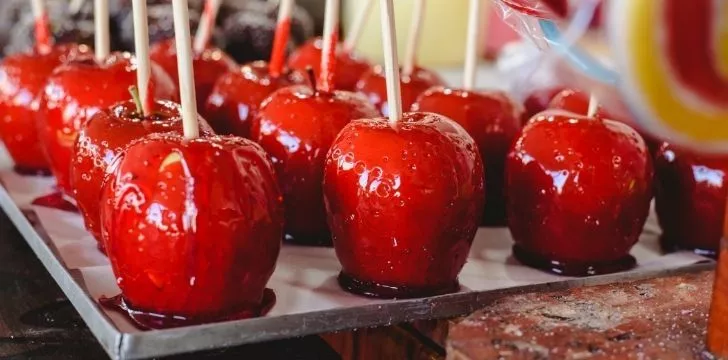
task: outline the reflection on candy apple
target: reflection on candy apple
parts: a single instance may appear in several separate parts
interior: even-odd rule
[[[462,127],[450,119],[432,113],[405,113],[400,121],[393,126],[384,118],[352,120],[341,132],[333,144],[327,156],[324,175],[324,195],[336,253],[343,269],[338,279],[342,287],[351,292],[377,297],[396,298],[428,296],[458,291],[457,277],[465,262],[482,214],[484,202],[484,182],[483,167],[475,142]]]
[[[113,165],[115,169],[103,189],[101,218],[106,249],[123,298],[123,305],[130,310],[129,315],[143,327],[157,328],[236,319],[259,315],[268,304],[263,304],[266,284],[274,270],[283,234],[283,209],[272,166],[259,146],[248,140],[236,137],[211,137],[188,140],[177,133],[152,134],[133,143]]]
[[[428,89],[434,86],[445,86],[444,81],[435,73],[424,68],[416,67],[410,75],[401,74],[400,79],[402,105],[403,109],[409,109],[416,100],[418,96]],[[384,116],[388,116],[389,113],[387,99],[385,74],[382,66],[377,65],[363,75],[356,86],[357,92],[364,94],[369,100],[380,112]]]
[[[359,57],[355,54],[343,50],[340,44],[337,46],[336,57],[337,75],[335,81],[335,86],[337,89],[351,91],[355,90],[357,82],[371,67],[369,63],[364,59]],[[288,65],[293,69],[297,69],[301,71],[305,71],[309,68],[313,68],[317,78],[318,76],[318,70],[321,63],[323,42],[321,38],[319,37],[308,41],[293,52],[289,58]]]
[[[520,105],[511,100],[505,93],[497,92],[471,91],[434,87],[423,93],[412,106],[412,111],[420,111],[437,113],[456,121],[474,138],[485,166],[485,175],[486,197],[485,208],[482,224],[490,226],[506,226],[505,205],[505,197],[503,191],[504,167],[506,155],[513,141],[521,128],[521,121],[523,110]]]
[[[653,169],[649,153],[642,138],[635,130],[621,123],[559,111],[542,112],[527,124],[508,155],[506,166],[506,184],[508,223],[515,242],[514,253],[517,259],[531,266],[561,274],[579,276],[619,271],[635,266],[635,261],[628,251],[637,241],[648,214],[652,193],[652,181]]]
[[[264,101],[252,126],[251,138],[260,144],[272,158],[284,197],[286,210],[286,233],[289,240],[296,243],[311,245],[330,245],[331,241],[327,223],[322,191],[323,168],[327,151],[341,129],[352,120],[378,116],[377,111],[363,96],[351,92],[341,91],[325,92],[303,85],[284,88],[277,91]]]
[[[268,62],[263,61],[257,61],[242,66],[221,76],[215,84],[205,104],[204,113],[211,125],[218,134],[231,134],[248,138],[250,134],[251,121],[256,115],[262,101],[277,89],[296,84],[309,84],[308,77],[297,71],[285,71],[279,76],[275,77],[270,74]]]
[[[106,178],[106,170],[110,164],[123,150],[132,141],[153,133],[173,131],[182,134],[182,122],[179,105],[169,101],[159,101],[155,102],[150,116],[144,116],[139,113],[134,102],[130,100],[113,106],[98,112],[81,127],[74,146],[74,157],[72,162],[70,179],[74,197],[78,207],[84,219],[85,226],[97,240],[101,242],[99,218],[99,200],[103,183]],[[199,119],[201,133],[205,135],[211,135],[212,131],[203,119]]]
[[[50,168],[56,178],[59,189],[67,195],[72,195],[70,184],[70,169],[74,143],[79,129],[94,114],[99,111],[129,98],[129,87],[136,84],[136,67],[131,55],[127,53],[113,53],[106,59],[99,63],[90,55],[60,66],[49,76],[40,96],[37,124],[41,143],[50,163]],[[172,80],[159,66],[152,64],[149,94],[158,100],[176,99],[178,92]]]

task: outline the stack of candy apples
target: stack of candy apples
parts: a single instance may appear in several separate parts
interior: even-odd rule
[[[629,117],[617,116],[594,96],[571,86],[535,90],[523,105],[504,91],[478,89],[476,82],[482,0],[470,0],[463,87],[450,87],[434,71],[416,65],[427,0],[417,0],[402,65],[398,59],[392,0],[380,0],[384,62],[376,66],[356,54],[356,42],[375,0],[369,0],[343,41],[339,41],[339,0],[326,0],[324,34],[291,50],[291,37],[297,44],[306,38],[309,26],[292,0],[263,5],[267,18],[275,8],[276,16],[270,38],[247,32],[250,12],[216,0],[127,1],[110,10],[110,0],[93,1],[93,48],[55,35],[49,22],[54,20],[43,0],[32,0],[34,45],[29,51],[7,55],[0,64],[0,136],[14,161],[16,171],[29,176],[55,176],[57,193],[37,200],[36,204],[78,212],[110,261],[121,295],[99,299],[104,306],[123,312],[142,328],[162,328],[261,316],[275,304],[275,292],[267,288],[283,242],[300,246],[332,246],[342,267],[337,281],[343,289],[354,294],[382,298],[426,297],[460,291],[458,276],[465,263],[479,226],[508,227],[515,241],[513,256],[528,266],[565,275],[582,276],[626,270],[636,265],[629,252],[643,230],[656,184],[658,212],[663,223],[665,248],[689,248],[708,255],[715,253],[726,193],[722,175],[728,164],[718,159],[700,157],[650,137],[653,153]],[[134,53],[111,51],[113,42],[129,37]],[[244,32],[259,49],[244,48],[230,32]],[[684,234],[686,227],[705,229],[700,238],[688,243]],[[696,209],[693,217],[679,218],[673,212],[676,207]],[[162,8],[173,15],[171,24],[163,23],[155,14]],[[190,19],[200,8],[195,34],[191,36]],[[215,46],[213,40],[221,34],[231,46]],[[111,31],[120,17],[123,37]]]

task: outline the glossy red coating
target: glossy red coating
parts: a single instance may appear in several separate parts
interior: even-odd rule
[[[0,137],[15,163],[16,167],[22,172],[29,173],[48,171],[48,163],[40,146],[34,120],[38,107],[37,96],[49,76],[56,67],[82,54],[90,52],[88,47],[71,44],[67,44],[53,47],[47,52],[34,51],[26,53],[15,54],[4,58],[0,64]]]
[[[344,51],[340,43],[337,47],[335,86],[337,90],[355,91],[357,82],[363,74],[370,70],[371,66],[368,61],[352,53]],[[318,79],[320,69],[322,54],[323,41],[319,36],[306,42],[292,53],[288,60],[288,67],[302,71],[306,71],[309,67],[314,70],[315,75]]]
[[[326,154],[339,131],[352,120],[379,116],[375,108],[361,95],[344,91],[336,91],[332,93],[317,91],[308,86],[301,85],[284,88],[277,91],[264,101],[258,115],[253,121],[251,139],[259,143],[272,158],[284,197],[286,210],[286,232],[288,240],[296,243],[310,245],[330,245],[331,241],[326,219],[322,188],[323,170]]]
[[[103,237],[113,270],[127,306],[138,312],[196,319],[200,322],[217,321],[239,314],[254,314],[261,306],[266,285],[275,268],[283,234],[283,212],[281,195],[275,180],[274,170],[261,147],[249,140],[237,137],[217,136],[187,140],[175,133],[157,133],[133,142],[113,165],[114,171],[103,188],[101,217],[103,226]]]
[[[264,61],[257,61],[242,66],[221,76],[215,84],[206,102],[203,113],[215,131],[219,134],[231,134],[248,138],[250,134],[251,121],[255,116],[263,100],[279,88],[297,84],[309,84],[309,78],[299,71],[284,71],[282,75],[278,77],[271,76],[268,63]]]
[[[659,222],[662,229],[661,242],[667,250],[684,249],[692,250],[702,255],[717,256],[722,235],[728,188],[725,177],[728,172],[728,157],[711,155],[699,155],[687,150],[663,142],[655,156],[655,204]]]
[[[534,116],[540,112],[548,109],[551,100],[565,88],[559,86],[555,86],[553,87],[549,87],[537,89],[530,93],[529,93],[524,102],[525,111],[523,117],[523,122],[524,124]]]
[[[514,253],[518,259],[529,265],[562,274],[580,276],[617,271],[634,266],[634,259],[627,253],[637,241],[647,217],[651,201],[653,169],[650,155],[642,138],[635,130],[622,123],[560,111],[549,111],[539,114],[526,125],[509,153],[506,164],[506,187],[508,224],[516,244]]]
[[[475,142],[460,125],[449,119],[433,113],[405,113],[402,120],[392,127],[385,118],[354,120],[345,127],[334,142],[327,156],[324,174],[324,195],[336,253],[343,269],[339,281],[346,290],[370,296],[392,298],[430,296],[459,290],[457,277],[465,262],[482,214],[485,196],[483,166]]]
[[[103,183],[106,177],[106,169],[111,163],[123,150],[132,141],[153,133],[173,131],[182,134],[182,127],[181,109],[179,105],[170,101],[156,101],[150,115],[145,117],[138,112],[133,101],[129,100],[98,112],[93,116],[80,128],[73,150],[75,155],[71,163],[70,182],[77,205],[83,217],[86,228],[97,240],[101,242],[99,218],[100,207],[99,200]],[[200,126],[200,131],[203,136],[209,136],[214,133],[204,119],[198,118]]]
[[[409,76],[401,75],[400,79],[402,106],[403,109],[409,109],[416,100],[418,96],[430,88],[436,86],[445,86],[444,81],[436,73],[424,68],[416,67]],[[356,90],[366,96],[369,100],[380,112],[384,117],[388,116],[388,107],[386,87],[386,81],[383,66],[377,65],[363,75],[356,86]]]
[[[473,137],[478,147],[480,155],[485,167],[485,179],[486,197],[485,208],[481,224],[488,226],[506,226],[506,221],[504,188],[503,190],[505,160],[509,149],[520,130],[523,111],[522,106],[509,98],[505,93],[498,91],[470,91],[440,87],[434,87],[423,93],[412,106],[411,110],[436,113],[447,117],[457,122]]]
[[[204,108],[206,100],[212,91],[213,87],[218,79],[227,72],[236,70],[237,66],[234,60],[221,50],[217,48],[210,47],[201,52],[194,52],[192,61],[194,76],[194,81],[198,108],[201,112]],[[150,58],[156,63],[161,66],[174,81],[177,87],[179,87],[179,78],[178,73],[176,48],[174,39],[168,39],[154,44],[150,50]]]
[[[73,155],[73,146],[79,129],[95,113],[112,105],[130,98],[129,87],[136,85],[136,68],[132,55],[125,53],[113,53],[107,59],[99,63],[90,55],[84,57],[60,66],[49,76],[40,96],[37,123],[41,143],[49,161],[51,170],[56,178],[59,189],[68,195],[72,195],[70,184],[70,166]],[[170,77],[158,66],[153,63],[150,85],[150,93],[157,99],[176,99],[179,93]]]

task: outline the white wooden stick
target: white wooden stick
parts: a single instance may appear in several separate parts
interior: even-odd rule
[[[481,8],[481,0],[470,0],[468,25],[467,32],[467,38],[464,71],[464,90],[471,90],[475,87],[476,69],[479,57],[480,41],[479,35],[480,33],[480,20],[482,15]]]
[[[178,67],[178,74],[180,86],[180,92],[184,137],[188,139],[193,139],[199,137],[199,132],[197,120],[197,116],[196,97],[194,83],[194,75],[192,63],[193,55],[192,50],[191,37],[189,27],[189,13],[187,0],[173,0],[173,14]]]
[[[44,51],[50,48],[52,42],[50,30],[44,0],[32,0],[31,4],[34,17],[35,40],[37,48]]]
[[[279,10],[271,54],[269,62],[269,72],[272,77],[279,77],[284,67],[287,45],[290,35],[291,17],[294,5],[294,0],[281,0],[279,4]]]
[[[336,52],[337,41],[334,41],[336,36],[338,36],[339,9],[340,5],[340,0],[326,0],[322,54],[320,67],[319,84],[319,88],[325,92],[331,91],[333,86],[331,79],[335,70],[331,67],[330,61],[335,61],[333,52]]]
[[[277,20],[277,24],[280,24],[287,19],[290,19],[293,11],[294,4],[294,0],[280,0]]]
[[[374,4],[374,0],[364,0],[364,4],[363,7],[357,15],[345,39],[343,50],[348,53],[353,51],[355,49],[364,29],[364,25],[366,24]]]
[[[109,15],[109,0],[95,0],[94,5],[95,42],[94,46],[96,59],[101,61],[107,58],[110,52],[110,38]]]
[[[133,16],[135,47],[137,66],[137,85],[142,105],[143,115],[146,116],[151,113],[151,102],[149,98],[149,86],[151,71],[151,64],[149,52],[149,42],[148,21],[146,0],[133,0],[132,4],[133,8]]]
[[[393,0],[380,0],[382,32],[382,39],[384,54],[384,59],[385,73],[387,88],[387,98],[389,110],[389,119],[390,125],[394,126],[402,118],[402,109],[400,79],[396,35],[393,5]]]
[[[594,117],[596,114],[598,110],[598,105],[599,107],[598,101],[594,93],[591,93],[588,107],[587,116],[590,117]]]
[[[196,53],[200,53],[204,51],[208,43],[213,31],[215,22],[222,0],[206,0],[205,7],[202,16],[200,19],[194,40],[194,44],[193,48]]]
[[[68,8],[70,13],[72,14],[76,14],[80,11],[83,6],[85,2],[85,0],[71,0]]]
[[[37,19],[41,18],[45,16],[45,4],[43,0],[32,0],[31,4],[32,8],[32,11],[35,19]]]
[[[416,64],[416,59],[419,46],[424,18],[424,14],[425,0],[415,0],[412,18],[405,56],[403,67],[403,75],[408,76],[413,72]]]

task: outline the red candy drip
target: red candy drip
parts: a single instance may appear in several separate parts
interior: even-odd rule
[[[51,194],[37,198],[32,202],[32,205],[40,206],[60,210],[71,212],[78,212],[77,208],[62,192],[58,191]]]
[[[286,49],[290,33],[291,22],[289,17],[278,23],[275,34],[274,42],[269,64],[269,71],[272,77],[279,77],[284,67]]]
[[[327,57],[326,66],[320,69],[320,75],[317,82],[317,88],[325,92],[330,92],[334,91],[336,62],[336,52],[338,41],[338,25],[334,30],[330,40],[330,48],[331,50],[329,54],[321,54]]]
[[[38,49],[42,51],[46,51],[50,49],[52,45],[48,16],[45,13],[43,16],[36,18],[34,32],[35,30],[36,45]]]
[[[133,305],[127,302],[121,294],[114,296],[110,298],[104,297],[99,298],[99,303],[106,308],[124,314],[131,320],[134,325],[143,330],[159,329],[163,329],[204,324],[211,323],[246,319],[265,315],[276,304],[276,296],[273,290],[265,288],[263,298],[260,304],[251,306],[246,306],[242,309],[228,314],[214,316],[194,317],[190,317],[161,314],[134,309]]]

